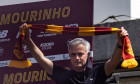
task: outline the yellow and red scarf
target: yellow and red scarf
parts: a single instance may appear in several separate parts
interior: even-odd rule
[[[73,27],[57,26],[53,25],[37,24],[27,24],[28,28],[35,30],[41,30],[49,33],[64,34],[68,34],[82,36],[88,36],[101,35],[117,33],[117,32],[121,30],[117,28],[107,27]],[[12,60],[10,60],[9,67],[24,68],[30,67],[32,65],[31,63],[27,58],[27,57],[24,52],[23,47],[23,43],[25,35],[25,28],[22,28],[20,35],[15,45],[14,54]],[[133,68],[137,66],[138,64],[136,60],[135,59],[131,44],[130,40],[129,40],[128,36],[124,36],[126,37],[123,37],[123,47],[122,54],[124,61],[123,61],[121,66],[125,68]]]

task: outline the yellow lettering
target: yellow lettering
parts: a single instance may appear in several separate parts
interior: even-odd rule
[[[24,83],[28,83],[30,81],[31,77],[31,70],[28,75],[27,80],[26,77],[27,73],[25,72],[24,71],[23,77],[23,81]]]
[[[62,11],[62,17],[66,18],[67,17],[70,15],[70,8],[71,7],[67,6],[63,8]]]
[[[58,19],[59,17],[60,19],[61,8],[58,9],[58,13],[56,10],[56,8],[54,8],[52,18],[53,19],[54,19],[56,14]]]
[[[45,69],[44,73],[43,80],[46,80],[47,75],[47,71]]]
[[[30,71],[29,73],[25,72],[21,73],[15,73],[17,74],[12,73],[8,75],[9,74],[5,74],[4,77],[3,84],[21,84],[21,82],[26,83],[37,82],[41,81],[45,81],[47,80],[45,79],[50,80],[52,79],[47,75],[47,71],[45,70],[42,70],[38,71]]]
[[[26,17],[24,12],[21,13],[21,22],[25,22],[28,21],[29,13],[29,11],[26,12]],[[25,16],[25,20],[24,18]]]
[[[66,7],[61,8],[63,7],[56,8],[52,8],[40,10],[36,11],[37,10],[22,12],[16,12],[12,14],[11,13],[5,14],[1,14],[0,19],[0,25],[4,25],[12,23],[15,24],[19,22],[19,21],[23,23],[27,22],[28,21],[32,22],[33,21],[47,20],[54,19],[60,19],[61,17],[63,18],[67,18],[70,14],[70,7],[68,6],[64,6]]]
[[[12,23],[17,23],[18,22],[20,18],[20,14],[18,13],[14,13],[12,16],[12,20],[11,18]]]
[[[16,75],[15,73],[14,82],[15,84],[19,84],[22,80],[22,73],[17,73]]]
[[[3,84],[13,84],[14,73],[11,73],[8,79],[8,74],[5,74],[4,77]]]
[[[51,80],[51,78],[47,75],[47,71],[45,69],[43,79],[45,81],[47,77],[47,80]]]
[[[6,15],[6,18],[4,13],[3,15],[2,13],[0,21],[0,25],[5,24],[3,25],[11,23],[10,22],[11,13],[10,13]]]
[[[39,11],[38,20],[39,22],[41,19],[42,11],[42,10]]]
[[[47,19],[51,19],[51,13],[52,9],[49,9],[49,13],[47,9],[44,9],[43,18],[42,18],[44,21],[47,16]]]
[[[35,81],[33,80],[38,81],[39,73],[39,71],[33,71],[32,73],[32,77],[31,82],[33,82]]]
[[[37,21],[36,17],[37,17],[38,12],[36,11],[31,11],[30,20],[30,21],[35,20],[33,21]]]
[[[43,70],[40,71],[39,81],[42,81],[43,74]]]

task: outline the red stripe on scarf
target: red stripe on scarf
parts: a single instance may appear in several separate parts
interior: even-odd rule
[[[46,31],[47,27],[47,25],[43,24],[31,24],[33,25],[29,28],[35,30],[39,30]]]
[[[127,35],[126,37],[122,37],[123,41],[122,39],[123,43],[123,52],[122,53],[124,61],[125,60],[134,58],[134,54],[132,48],[130,40]]]
[[[95,35],[100,35],[111,34],[111,27],[95,27]]]
[[[69,34],[74,35],[78,35],[79,29],[79,27],[63,27],[62,35],[63,34]]]
[[[24,44],[23,40],[24,42],[24,36],[22,34],[17,41],[17,42],[14,49],[14,55],[12,56],[12,60],[23,61],[27,60],[27,56],[25,55],[23,47],[24,46],[23,42]]]

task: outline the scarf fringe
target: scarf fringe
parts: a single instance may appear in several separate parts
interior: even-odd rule
[[[127,69],[132,68],[133,68],[137,66],[138,66],[138,62],[133,58],[134,59],[128,59],[123,61],[121,65],[123,68],[129,68]]]
[[[21,68],[27,68],[31,66],[32,64],[28,59],[24,61],[11,60],[10,61],[9,65],[8,66],[8,67]]]

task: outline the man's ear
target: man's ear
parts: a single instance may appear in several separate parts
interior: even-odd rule
[[[88,56],[92,55],[90,54],[92,53],[88,52]]]

